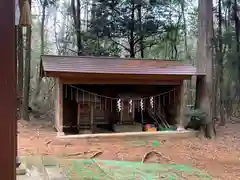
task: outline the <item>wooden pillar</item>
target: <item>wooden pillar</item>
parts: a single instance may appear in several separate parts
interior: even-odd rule
[[[77,115],[78,113],[77,118],[77,125],[79,131],[80,120],[81,116],[80,110],[81,112],[81,105],[79,101],[77,101],[78,105],[77,106]]]
[[[91,131],[93,134],[94,128],[94,105],[92,101],[90,99],[90,104],[91,102],[90,107],[90,119]]]
[[[16,80],[16,67],[15,54],[16,56],[15,47],[15,19],[14,15],[15,9],[15,1],[11,0],[0,0],[0,44],[1,54],[0,77],[1,86],[0,91],[0,112],[1,116],[0,135],[1,148],[0,159],[1,159],[0,168],[1,169],[0,174],[1,179],[6,180],[16,180],[16,174],[17,136],[17,124],[16,115],[17,103]]]
[[[64,135],[63,128],[63,84],[61,82],[59,78],[57,78],[56,81],[55,90],[56,94],[55,105],[55,126],[58,132],[58,135]]]
[[[184,110],[185,106],[184,95],[184,84],[182,81],[178,89],[177,96],[178,94],[177,98],[178,96],[177,103],[177,111],[176,122],[177,122],[179,127],[183,128],[185,125],[185,121]]]

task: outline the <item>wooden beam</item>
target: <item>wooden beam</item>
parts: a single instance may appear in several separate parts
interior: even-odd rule
[[[79,73],[73,72],[54,72],[50,71],[52,72],[45,72],[45,76],[50,77],[58,77],[70,79],[96,79],[94,78],[101,79],[112,79],[110,80],[117,79],[132,80],[136,79],[141,80],[178,80],[184,80],[191,79],[192,75],[183,74],[179,75],[173,74],[124,74],[106,73],[89,73],[77,72]]]
[[[91,79],[89,78],[75,79],[65,78],[61,78],[62,82],[65,84],[110,84],[114,85],[121,84],[138,85],[136,84],[145,85],[180,85],[181,81],[177,81],[171,80],[168,81],[164,80],[157,80],[149,79],[151,80],[141,79],[129,79],[131,80],[125,79],[105,79],[95,78]]]
[[[63,134],[63,85],[59,78],[57,78],[56,81],[55,90],[56,94],[55,105],[55,126],[59,134]]]
[[[6,180],[16,180],[16,171],[17,139],[17,128],[16,111],[17,107],[16,76],[16,62],[15,57],[16,53],[15,48],[15,16],[14,18],[15,10],[15,0],[0,0],[0,44],[1,54],[0,77],[1,86],[0,91],[0,112],[1,116],[0,137],[1,147],[0,160],[1,158],[0,169],[1,169],[0,174],[1,179]]]

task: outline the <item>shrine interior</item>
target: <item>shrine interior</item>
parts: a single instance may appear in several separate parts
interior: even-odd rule
[[[179,88],[177,85],[102,85],[75,85],[63,84],[63,132],[66,134],[82,134],[120,132],[133,132],[146,131],[145,126],[148,125],[153,125],[157,131],[174,127],[177,123],[176,119],[178,99],[176,99]]]

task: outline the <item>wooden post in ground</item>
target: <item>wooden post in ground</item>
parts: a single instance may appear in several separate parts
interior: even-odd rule
[[[91,100],[90,98],[89,100],[91,104],[90,105],[90,119],[91,133],[93,133],[94,129],[94,123],[93,125],[94,121],[94,105],[92,101]]]
[[[0,81],[1,85],[0,92],[0,116],[1,120],[0,133],[1,151],[0,156],[1,161],[0,166],[0,175],[1,179],[6,180],[16,180],[16,171],[17,139],[17,124],[16,117],[17,101],[16,80],[16,76],[15,43],[15,16],[14,18],[15,10],[15,0],[0,0],[0,44],[1,54],[0,77]]]
[[[177,93],[178,97],[177,102],[177,117],[176,115],[179,130],[183,130],[185,125],[185,121],[184,110],[185,106],[184,93],[184,83],[182,82],[179,87]]]
[[[58,135],[62,135],[64,134],[63,129],[63,124],[64,126],[63,121],[63,85],[59,79],[58,77],[56,80],[55,91],[56,95],[55,104],[55,128],[57,129],[58,133]]]

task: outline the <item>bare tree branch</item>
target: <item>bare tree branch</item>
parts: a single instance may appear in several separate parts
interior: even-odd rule
[[[112,41],[118,45],[122,47],[127,51],[130,52],[130,49],[120,43],[116,41],[112,38],[110,36],[111,40]]]

